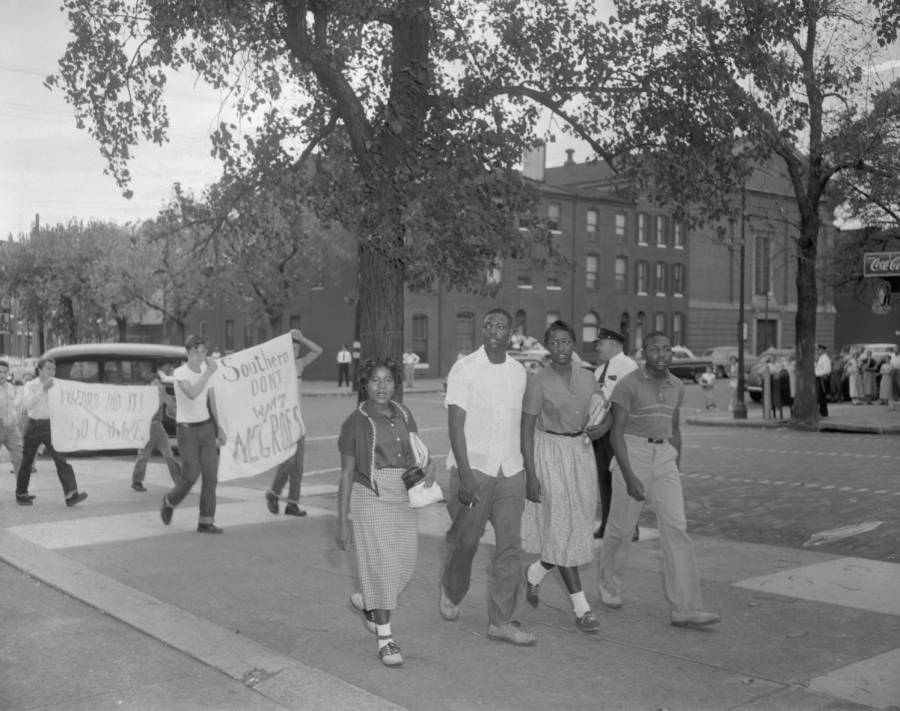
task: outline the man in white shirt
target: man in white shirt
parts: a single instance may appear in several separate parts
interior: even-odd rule
[[[0,445],[5,446],[9,453],[13,473],[17,473],[22,457],[22,441],[19,426],[18,404],[14,387],[8,382],[9,370],[9,362],[0,359]]]
[[[623,352],[625,338],[620,333],[601,327],[594,342],[595,349],[598,354],[600,365],[595,372],[595,376],[603,388],[603,393],[607,402],[611,402],[612,393],[618,381],[624,376],[637,368],[637,363]],[[602,539],[609,514],[612,495],[612,478],[611,465],[613,454],[609,430],[602,437],[592,441],[598,472],[598,480],[601,508],[601,524],[594,534],[594,538]]]
[[[50,412],[48,392],[54,385],[55,363],[52,359],[40,359],[37,366],[38,376],[23,386],[22,403],[28,415],[21,462],[18,469],[16,489],[16,500],[19,505],[31,506],[36,496],[28,493],[33,463],[38,450],[42,444],[53,459],[64,494],[67,506],[72,506],[86,499],[88,495],[84,492],[79,492],[74,470],[64,457],[53,448],[51,439]]]
[[[815,366],[814,371],[817,383],[817,397],[820,416],[824,417],[828,416],[827,402],[828,398],[828,389],[832,366],[831,360],[824,345],[818,344],[818,355]]]
[[[217,368],[217,361],[207,356],[206,340],[202,336],[191,335],[186,339],[187,363],[174,370],[176,406],[177,440],[182,464],[182,478],[163,498],[160,514],[164,525],[170,524],[174,508],[180,504],[191,490],[198,477],[202,477],[197,532],[219,534],[224,530],[215,524],[217,473],[219,458],[218,447],[225,443],[225,435],[218,424],[214,389],[210,385],[210,380]]]
[[[441,583],[440,612],[444,620],[456,620],[459,613],[458,606],[469,589],[473,558],[488,521],[492,524],[496,542],[488,594],[488,639],[524,646],[536,644],[534,635],[521,630],[514,620],[524,586],[520,529],[525,499],[525,480],[520,433],[523,401],[527,375],[521,364],[506,355],[512,321],[511,315],[503,309],[492,309],[483,317],[484,346],[456,361],[448,376],[446,400],[451,450],[447,463],[450,473],[448,508],[452,522],[446,536],[446,551]]]
[[[352,355],[345,344],[343,344],[337,354],[336,361],[338,365],[338,386],[340,388],[344,384],[351,388],[350,375],[350,366],[352,359]]]

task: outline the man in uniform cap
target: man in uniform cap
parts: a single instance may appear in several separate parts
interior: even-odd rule
[[[637,368],[637,363],[623,352],[625,341],[624,335],[606,328],[600,328],[593,345],[599,356],[600,364],[595,372],[595,376],[603,388],[607,401],[611,400],[613,390],[620,379]],[[610,505],[612,494],[612,474],[610,469],[613,453],[609,431],[602,437],[592,442],[597,465],[599,490],[601,507],[601,523],[594,535],[595,538],[603,538],[606,522],[609,516]]]

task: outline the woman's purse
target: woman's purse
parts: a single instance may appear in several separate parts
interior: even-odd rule
[[[434,481],[430,487],[425,485],[426,476],[424,470],[428,465],[430,457],[427,447],[414,431],[409,433],[410,443],[416,464],[408,469],[403,473],[402,478],[407,490],[409,501],[409,506],[413,508],[423,507],[429,504],[444,501],[444,495],[439,485]]]

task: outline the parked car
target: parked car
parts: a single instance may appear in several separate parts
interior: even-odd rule
[[[720,346],[708,349],[701,354],[701,358],[710,360],[714,367],[717,377],[722,378],[728,377],[731,361],[731,357],[737,357],[739,349],[735,346]],[[756,361],[757,356],[746,350],[744,352],[744,368],[746,373],[751,368]]]
[[[774,360],[776,372],[788,367],[789,362],[794,359],[795,350],[791,348],[769,348],[759,354],[754,364],[749,371],[745,383],[745,388],[754,402],[761,402],[763,395],[763,386],[762,375],[764,370],[767,366],[770,358]]]
[[[507,355],[511,358],[520,362],[530,371],[543,367],[545,360],[549,358],[549,351],[541,345],[537,345],[528,349],[522,350],[512,349],[507,351]],[[596,366],[590,362],[580,357],[577,352],[573,352],[572,359],[572,363],[580,366],[593,372]]]
[[[701,375],[706,371],[706,367],[712,364],[711,359],[697,357],[690,349],[684,346],[674,345],[672,349],[672,359],[669,366],[669,372],[686,382],[698,382]],[[644,362],[643,349],[636,350],[632,357],[639,363]]]
[[[107,383],[129,385],[146,384],[152,374],[159,373],[169,395],[174,395],[174,382],[171,376],[172,370],[187,361],[184,347],[170,345],[137,343],[92,343],[67,345],[51,348],[44,353],[43,357],[53,359],[56,364],[56,377],[88,383]],[[175,421],[165,413],[162,424],[169,435],[174,437],[176,429]]]

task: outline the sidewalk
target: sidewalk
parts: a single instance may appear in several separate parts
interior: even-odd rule
[[[492,542],[489,530],[476,558],[471,588],[455,624],[442,621],[437,610],[441,541],[449,521],[442,505],[421,510],[418,567],[394,617],[394,633],[407,661],[402,669],[385,669],[375,657],[375,641],[346,603],[355,585],[355,559],[334,546],[334,484],[306,485],[302,502],[310,515],[299,520],[266,512],[260,483],[243,479],[221,484],[217,519],[227,530],[221,537],[195,534],[197,494],[177,510],[171,527],[161,526],[156,508],[168,475],[156,460],[147,472],[150,495],[135,496],[127,487],[121,459],[97,458],[79,460],[79,483],[92,494],[85,506],[66,509],[51,476],[36,477],[40,506],[25,510],[6,499],[0,505],[0,566],[4,631],[0,647],[0,708],[52,711],[123,709],[410,709],[457,711],[461,709],[598,709],[696,711],[730,709],[803,711],[900,707],[900,565],[705,537],[695,539],[706,607],[722,614],[723,624],[699,632],[670,627],[661,588],[659,543],[647,529],[631,554],[624,608],[607,611],[597,600],[595,567],[586,565],[581,576],[602,627],[599,635],[587,636],[575,631],[567,596],[557,574],[547,576],[537,610],[526,607],[522,622],[539,637],[537,647],[524,649],[486,640],[486,579]]]

